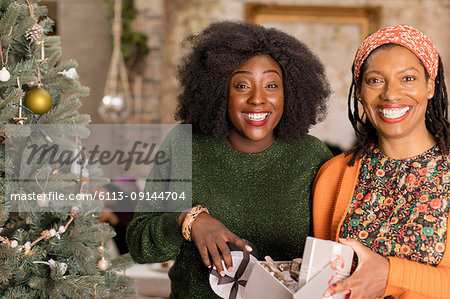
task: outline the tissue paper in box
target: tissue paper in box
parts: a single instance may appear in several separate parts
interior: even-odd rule
[[[303,262],[301,266],[299,282],[303,283],[295,293],[291,291],[272,275],[259,263],[255,265],[249,278],[244,293],[244,299],[298,299],[303,298],[314,299],[316,298],[321,299],[325,291],[328,287],[330,283],[334,283],[343,279],[349,275],[353,256],[353,251],[351,247],[331,241],[327,241],[319,239],[308,237],[306,242],[305,249],[303,256]],[[337,299],[344,299],[345,295],[341,294],[337,294],[330,298]]]

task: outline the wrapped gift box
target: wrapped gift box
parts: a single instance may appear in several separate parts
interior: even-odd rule
[[[245,252],[233,245],[229,244],[233,266],[232,271],[228,271],[223,261],[222,263],[225,274],[225,276],[221,277],[215,266],[211,269],[209,279],[212,290],[219,296],[222,298],[231,299],[242,299],[246,284],[254,266],[258,264],[257,258],[252,254]]]
[[[316,298],[321,299],[323,294],[330,284],[338,282],[348,276],[350,272],[353,256],[353,250],[351,247],[331,241],[308,237],[306,243],[300,270],[299,283],[298,289],[295,293],[290,290],[269,272],[259,263],[255,264],[249,278],[243,295],[245,299],[296,299],[303,298],[314,299]],[[337,299],[345,299],[345,294],[337,294],[330,298]]]

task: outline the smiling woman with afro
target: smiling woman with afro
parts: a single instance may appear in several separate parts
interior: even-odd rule
[[[201,32],[188,38],[186,42],[192,47],[179,66],[178,77],[182,89],[176,114],[177,119],[185,123],[176,126],[168,135],[159,149],[171,154],[170,163],[153,166],[145,190],[149,194],[174,191],[178,182],[172,178],[192,178],[192,205],[179,209],[174,212],[156,213],[149,202],[141,203],[128,229],[127,241],[133,258],[140,263],[152,263],[176,259],[169,273],[171,280],[171,298],[220,298],[231,298],[230,289],[218,285],[219,276],[234,276],[240,264],[228,247],[236,246],[248,253],[262,257],[269,255],[276,260],[291,260],[301,256],[306,238],[311,232],[311,189],[316,172],[322,164],[331,158],[331,153],[321,141],[307,134],[309,128],[323,116],[330,92],[322,64],[305,45],[293,37],[275,29],[269,29],[258,25],[227,21],[212,24]],[[185,150],[192,147],[192,165],[188,159]],[[231,292],[243,293],[240,285]]]
[[[275,131],[276,137],[287,140],[298,140],[308,132],[309,128],[323,118],[326,108],[327,100],[330,94],[330,89],[322,63],[307,46],[292,36],[273,28],[267,29],[258,25],[245,23],[227,22],[213,23],[200,34],[189,37],[186,42],[192,45],[193,49],[191,53],[185,56],[178,70],[178,77],[182,90],[176,115],[176,119],[192,125],[195,132],[216,137],[224,137],[228,136],[231,126],[227,116],[228,94],[228,85],[231,73],[251,57],[265,54],[271,56],[279,65],[283,73],[284,99],[284,113]]]

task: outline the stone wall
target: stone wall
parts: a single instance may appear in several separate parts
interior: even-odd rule
[[[160,122],[160,108],[162,101],[163,64],[163,52],[164,28],[163,24],[164,16],[164,0],[135,0],[135,7],[139,12],[134,24],[134,29],[147,35],[148,39],[147,42],[150,52],[146,59],[142,75],[143,79],[142,92],[142,114],[141,121],[145,122],[156,123]]]
[[[103,96],[104,87],[111,54],[111,44],[110,25],[108,17],[108,6],[101,0],[62,0],[57,2],[57,33],[61,38],[62,52],[62,60],[71,59],[76,59],[79,65],[78,70],[81,83],[90,88],[90,95],[82,99],[83,105],[79,111],[90,114],[94,124],[103,122],[97,112],[97,109]]]

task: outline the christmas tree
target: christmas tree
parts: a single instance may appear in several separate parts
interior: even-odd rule
[[[47,8],[38,4],[39,0],[0,0],[0,54],[2,65],[0,72],[0,236],[0,298],[126,298],[133,294],[130,280],[119,272],[129,264],[129,257],[123,256],[113,261],[109,260],[104,248],[105,242],[115,235],[110,225],[100,223],[97,218],[102,206],[95,204],[84,206],[78,204],[55,206],[49,204],[48,195],[61,189],[77,190],[81,195],[89,191],[90,182],[102,176],[99,168],[92,165],[74,163],[57,167],[47,161],[28,163],[31,150],[27,145],[31,142],[38,145],[44,145],[44,150],[50,150],[55,144],[64,148],[79,148],[82,137],[89,134],[88,124],[91,117],[77,112],[81,104],[79,98],[88,95],[88,89],[80,84],[76,70],[76,61],[60,61],[61,49],[59,36],[51,35],[53,21],[46,16]],[[12,193],[41,195],[35,200],[22,202],[17,207],[12,204],[8,196]],[[10,153],[12,149],[20,154],[15,156]],[[27,182],[20,178],[31,178]]]

